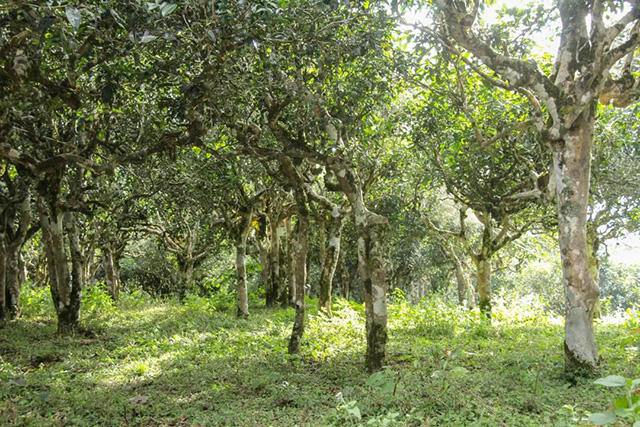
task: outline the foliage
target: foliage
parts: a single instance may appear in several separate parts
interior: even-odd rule
[[[186,306],[174,299],[157,300],[140,291],[122,293],[116,309],[94,319],[91,325],[99,335],[89,338],[83,336],[57,337],[51,314],[43,318],[31,303],[23,318],[0,329],[0,423],[39,425],[123,425],[173,424],[246,425],[260,419],[260,424],[295,425],[467,425],[492,426],[504,424],[521,426],[574,425],[585,422],[588,413],[607,406],[611,394],[584,381],[571,386],[557,372],[562,361],[557,349],[561,327],[542,317],[534,322],[504,315],[503,322],[489,327],[478,313],[461,310],[433,297],[414,307],[402,300],[390,305],[390,347],[386,370],[372,377],[363,372],[360,347],[364,346],[364,308],[359,304],[341,299],[335,301],[331,318],[317,312],[315,300],[311,300],[308,330],[300,356],[293,364],[285,354],[294,310],[267,310],[252,307],[253,318],[237,321],[234,310],[212,309],[213,300],[189,297]],[[623,339],[628,335],[618,327],[601,323],[596,331],[607,352],[600,372],[623,372],[634,379],[640,375],[637,363],[631,363]],[[580,402],[571,415],[561,409],[565,402]],[[97,289],[91,299],[102,300]],[[511,304],[509,314],[518,311]]]
[[[103,283],[99,283],[83,290],[82,300],[82,304],[84,308],[83,312],[86,319],[93,321],[102,316],[111,316],[116,307],[112,299]]]
[[[614,312],[624,311],[633,306],[634,302],[640,301],[640,288],[638,284],[640,280],[640,266],[634,265],[615,264],[608,261],[601,263],[600,276],[600,280],[601,298],[606,298],[611,311]]]
[[[589,417],[589,421],[596,425],[606,425],[621,421],[633,423],[633,427],[640,427],[640,378],[636,379],[629,379],[616,375],[611,375],[594,381],[596,384],[611,388],[623,388],[623,395],[614,401],[612,410],[605,412],[594,413]]]
[[[51,317],[54,313],[54,309],[52,303],[50,290],[47,287],[39,288],[31,286],[22,286],[21,293],[22,315],[27,318],[32,319],[38,319]]]

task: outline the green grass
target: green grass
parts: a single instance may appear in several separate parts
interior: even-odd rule
[[[613,391],[593,384],[593,379],[571,381],[563,376],[562,326],[531,307],[511,312],[498,304],[493,325],[489,327],[477,314],[464,312],[431,299],[415,307],[399,301],[390,307],[388,372],[377,378],[380,384],[373,386],[363,369],[364,335],[363,306],[336,300],[333,319],[319,315],[312,300],[301,358],[292,358],[285,354],[293,318],[293,310],[269,310],[254,306],[250,320],[237,320],[231,311],[219,311],[207,300],[192,297],[185,306],[173,301],[155,301],[140,294],[124,296],[117,309],[95,292],[85,299],[86,323],[96,336],[58,337],[44,296],[31,295],[24,317],[0,329],[0,425],[157,426],[223,425],[228,426],[359,425],[495,426],[583,425],[586,414],[607,409],[612,400]],[[596,331],[604,360],[597,376],[614,374],[640,378],[640,363],[635,332],[629,325],[599,324]]]

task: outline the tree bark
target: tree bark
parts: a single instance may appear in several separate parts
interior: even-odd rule
[[[348,300],[350,295],[350,286],[349,273],[346,264],[346,252],[344,246],[341,245],[341,248],[339,258],[340,278],[340,282],[342,294],[342,297]]]
[[[549,143],[553,156],[553,174],[557,199],[559,240],[566,302],[565,325],[565,361],[567,370],[576,373],[595,369],[599,360],[592,320],[599,296],[599,289],[589,270],[588,252],[586,238],[587,214],[590,174],[590,154],[593,142],[594,119],[598,100],[605,104],[614,101],[614,106],[623,107],[639,97],[636,89],[639,82],[631,73],[633,53],[639,44],[640,16],[636,5],[613,25],[607,27],[603,18],[608,8],[607,2],[590,2],[562,1],[557,4],[563,26],[560,43],[552,74],[543,74],[534,60],[523,61],[500,54],[479,39],[472,29],[478,7],[468,14],[464,2],[450,2],[443,0],[434,0],[443,15],[450,36],[467,50],[479,58],[505,80],[489,79],[503,87],[518,91],[528,97],[535,109],[532,117],[545,142]],[[547,118],[543,120],[541,104],[546,107]]]
[[[477,289],[479,301],[479,306],[481,313],[485,314],[489,319],[491,316],[491,274],[492,270],[491,263],[491,259],[481,258],[476,261],[477,277]]]
[[[320,280],[319,309],[324,311],[327,315],[331,316],[331,300],[333,280],[340,254],[340,249],[341,235],[344,222],[343,218],[338,209],[334,209],[329,220],[329,239],[323,258],[321,275]]]
[[[365,361],[366,368],[370,371],[377,371],[381,369],[384,363],[386,353],[387,331],[387,271],[383,246],[384,238],[388,223],[388,219],[370,211],[365,207],[363,189],[356,176],[355,171],[344,165],[338,164],[333,166],[337,178],[351,205],[355,221],[356,232],[358,237],[357,246],[358,260],[360,277],[362,281],[366,312],[367,349]]]
[[[105,281],[108,289],[108,293],[114,301],[117,301],[119,297],[120,285],[120,280],[115,263],[113,250],[108,245],[102,248],[103,256],[103,265],[105,273]]]
[[[593,315],[599,296],[599,289],[590,272],[587,243],[587,212],[589,189],[591,153],[594,123],[593,109],[586,109],[567,132],[563,139],[553,144],[553,167],[558,180],[556,187],[558,214],[559,241],[566,301],[565,334],[565,358],[566,366],[569,371],[579,371],[585,369],[595,369],[599,360],[593,327]]]
[[[291,225],[291,219],[287,219],[285,224],[287,235],[287,283],[288,295],[286,305],[295,307],[296,295],[296,280],[295,245],[296,236]]]
[[[65,245],[65,237],[64,233],[65,215],[61,208],[60,191],[60,180],[55,178],[41,182],[38,188],[39,197],[37,202],[40,218],[43,242],[47,260],[52,298],[56,311],[58,322],[58,333],[63,334],[70,333],[79,328],[80,308],[80,292],[78,276],[72,280]]]
[[[6,286],[7,268],[7,262],[6,251],[4,241],[4,233],[0,233],[0,323],[4,320],[7,315],[6,303],[7,301],[7,290]]]
[[[468,273],[468,269],[464,262],[457,257],[454,260],[455,268],[455,272],[457,284],[458,304],[464,307],[470,307],[469,303],[470,301],[470,291],[471,287]]]
[[[21,280],[20,257],[20,250],[22,245],[7,254],[6,271],[6,315],[11,319],[15,319],[19,317],[21,311],[20,306]]]
[[[271,307],[276,306],[282,292],[281,285],[280,262],[279,258],[280,252],[280,244],[277,232],[279,222],[278,218],[279,214],[278,212],[272,212],[271,218],[269,220],[269,239],[268,256],[269,272],[270,276],[269,280],[270,284],[270,289],[267,295],[267,305]]]
[[[296,257],[295,276],[296,289],[295,310],[296,310],[295,319],[289,345],[289,354],[299,354],[300,350],[301,342],[305,327],[306,304],[305,299],[305,288],[307,277],[306,265],[308,246],[308,234],[310,218],[306,197],[302,190],[297,190],[296,195],[298,211],[297,237],[295,243],[295,253]]]
[[[22,249],[27,240],[33,235],[35,229],[31,225],[32,218],[31,203],[31,187],[23,178],[18,176],[15,184],[11,188],[13,197],[22,199],[18,203],[4,207],[0,221],[0,320],[7,318],[14,319],[20,316],[20,295],[23,282],[23,260],[21,254]]]
[[[246,257],[247,241],[249,233],[251,229],[251,222],[254,214],[250,208],[247,212],[242,212],[241,219],[235,234],[236,258],[237,284],[237,317],[249,317],[247,282]]]

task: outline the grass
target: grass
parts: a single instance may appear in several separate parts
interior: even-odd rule
[[[487,325],[478,314],[461,311],[434,299],[415,306],[402,302],[391,304],[387,371],[372,379],[363,370],[364,335],[363,306],[342,300],[335,301],[333,319],[318,314],[312,300],[301,358],[285,354],[294,312],[254,307],[250,320],[236,320],[233,311],[216,310],[210,300],[192,297],[185,306],[173,301],[156,301],[141,294],[124,295],[117,308],[96,291],[85,299],[85,322],[96,336],[58,337],[45,296],[29,295],[23,318],[0,329],[0,425],[67,426],[209,426],[379,425],[466,426],[552,426],[585,425],[587,413],[605,410],[612,402],[613,391],[593,384],[593,379],[572,381],[563,375],[562,326],[531,304],[511,311],[497,303],[494,325]],[[628,324],[598,324],[597,337],[604,359],[597,376],[614,374],[640,378],[640,360],[636,332]]]

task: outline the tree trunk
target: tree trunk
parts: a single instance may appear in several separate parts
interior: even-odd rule
[[[261,266],[261,277],[262,285],[264,289],[265,293],[265,304],[268,308],[270,303],[269,299],[271,284],[270,282],[271,276],[269,269],[269,265],[268,242],[264,241],[258,243],[259,255],[260,262]]]
[[[6,270],[6,287],[5,293],[6,297],[5,302],[5,315],[11,319],[16,319],[20,314],[21,273],[20,264],[20,250],[22,246],[21,244],[19,248],[10,248],[10,252],[7,253]]]
[[[351,205],[354,215],[356,231],[358,237],[357,248],[360,277],[362,281],[366,312],[367,349],[365,363],[368,371],[377,371],[382,369],[386,353],[387,331],[387,303],[386,299],[387,289],[386,265],[383,244],[385,232],[388,224],[388,219],[372,212],[367,209],[364,203],[364,194],[354,170],[340,164],[335,170],[337,178]]]
[[[459,258],[456,257],[458,261],[455,261],[455,272],[457,284],[458,304],[463,307],[468,305],[470,285],[468,278],[467,270]]]
[[[323,211],[317,222],[318,234],[318,253],[319,269],[321,276],[323,272],[325,267],[327,251],[327,227],[326,220],[324,217],[324,213]],[[319,282],[315,290],[315,283],[310,283],[311,288],[308,294],[315,295],[317,291],[318,296],[320,296],[322,284],[323,283]]]
[[[558,210],[558,219],[559,241],[566,301],[565,328],[565,362],[568,371],[594,370],[597,365],[599,358],[593,327],[593,315],[599,296],[599,290],[590,273],[586,235],[587,223],[587,211],[589,190],[591,149],[593,136],[594,121],[592,109],[587,108],[568,130],[562,141],[557,141],[553,146],[553,168],[558,181],[556,187]]]
[[[456,252],[455,248],[449,243],[445,242],[441,246],[450,259],[452,260],[454,264],[457,287],[458,305],[471,308],[471,296],[470,296],[472,288],[469,278],[469,268],[466,262]]]
[[[298,210],[298,220],[295,247],[296,264],[295,271],[296,294],[295,305],[296,314],[292,332],[289,344],[289,354],[299,354],[300,350],[301,342],[305,326],[305,316],[306,312],[305,299],[306,272],[306,267],[308,244],[309,214],[306,197],[302,190],[297,190],[296,195]]]
[[[16,319],[20,314],[20,296],[22,285],[24,281],[24,263],[21,253],[24,243],[30,238],[30,232],[34,231],[31,227],[32,214],[31,207],[31,188],[28,182],[19,176],[11,194],[13,198],[23,197],[19,203],[4,207],[0,220],[0,320],[7,318]]]
[[[295,307],[296,295],[296,281],[295,244],[296,236],[291,227],[291,220],[287,219],[285,224],[286,228],[287,236],[287,281],[288,297],[286,305]]]
[[[481,312],[489,318],[491,317],[491,274],[492,270],[491,263],[491,259],[481,258],[476,261],[477,275],[477,289],[479,300],[479,307]]]
[[[344,247],[342,245],[339,258],[340,274],[340,281],[341,285],[342,297],[348,300],[350,295],[350,286],[349,273],[346,264],[346,252]]]
[[[236,254],[237,288],[237,317],[249,317],[247,285],[246,258],[246,240],[238,239],[236,242]]]
[[[599,288],[600,284],[600,277],[599,273],[601,261],[598,256],[598,252],[600,244],[600,241],[597,235],[594,224],[589,223],[587,229],[587,247],[588,253],[589,271],[594,281],[595,285]],[[602,316],[599,298],[593,309],[593,318],[598,318]]]
[[[61,182],[55,180],[42,182],[38,189],[38,208],[40,216],[43,243],[46,255],[52,299],[55,307],[58,320],[58,332],[62,334],[70,333],[79,328],[80,306],[80,294],[81,290],[78,286],[78,278],[72,279],[69,269],[69,263],[65,247],[64,224],[64,214],[61,209],[61,203],[59,191]]]
[[[179,285],[180,286],[179,293],[180,297],[184,298],[188,292],[193,291],[194,287],[194,269],[195,261],[192,254],[185,253],[187,254],[182,254],[177,256],[178,265],[178,269]]]
[[[277,213],[273,213],[277,218],[270,218],[269,229],[270,238],[269,239],[268,256],[270,289],[267,295],[267,305],[271,307],[276,305],[280,297],[281,292],[280,263],[279,259],[280,245],[277,233],[278,224]]]
[[[246,259],[247,241],[249,233],[251,229],[251,223],[253,216],[252,209],[247,212],[242,212],[241,220],[236,231],[236,237],[235,241],[236,251],[237,290],[237,317],[249,317],[247,281]]]
[[[293,306],[292,299],[291,300],[292,291],[288,281],[288,274],[289,274],[287,265],[288,259],[288,253],[287,244],[288,234],[285,226],[283,222],[282,227],[282,236],[278,235],[281,240],[279,244],[278,265],[278,269],[279,273],[278,276],[280,284],[280,291],[279,302],[281,307],[285,308],[289,306]]]
[[[329,239],[328,244],[324,253],[320,281],[319,308],[324,311],[327,315],[331,316],[331,299],[333,279],[340,255],[340,245],[343,223],[343,218],[339,213],[338,209],[334,209],[329,220]]]
[[[114,256],[113,251],[110,246],[106,245],[103,249],[103,263],[105,274],[105,281],[108,288],[108,292],[111,297],[114,301],[117,301],[119,297],[120,285],[120,279],[117,271],[116,264],[114,260]]]
[[[386,267],[384,259],[384,252],[382,243],[387,224],[374,224],[366,225],[360,230],[358,240],[358,255],[360,275],[363,285],[367,319],[366,325],[367,333],[367,343],[366,366],[371,371],[377,371],[382,369],[386,353],[387,329],[386,282]]]
[[[65,225],[69,242],[71,265],[71,289],[70,300],[72,303],[72,312],[66,314],[69,321],[65,323],[67,330],[74,330],[78,328],[79,324],[81,297],[81,292],[84,287],[86,280],[85,274],[86,270],[86,259],[84,258],[80,243],[80,236],[75,213],[67,212],[65,215]]]
[[[7,315],[7,289],[6,285],[7,271],[7,267],[6,246],[4,242],[4,233],[0,232],[0,323],[4,320]]]

